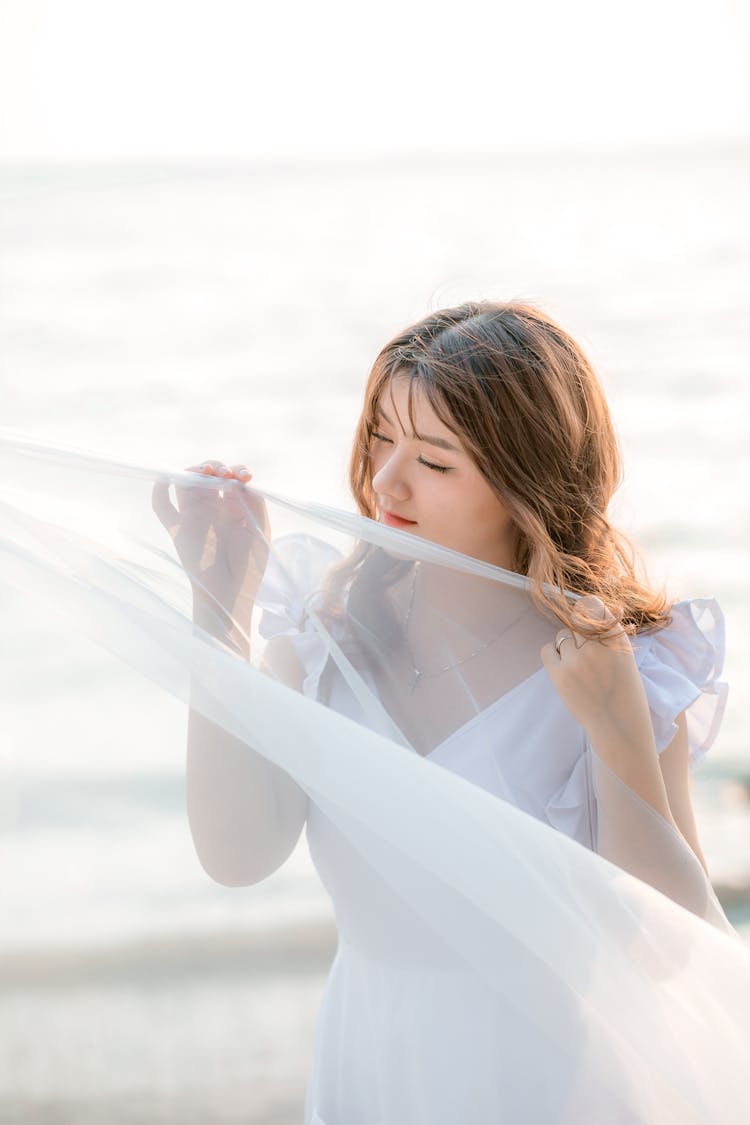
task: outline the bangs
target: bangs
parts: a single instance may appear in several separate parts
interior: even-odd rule
[[[391,385],[394,379],[408,379],[407,412],[411,433],[420,440],[423,436],[418,430],[415,417],[415,396],[419,391],[423,394],[426,401],[442,424],[458,437],[462,445],[466,445],[465,439],[449,407],[446,394],[441,387],[435,372],[423,363],[415,363],[411,366],[405,367],[402,360],[399,365],[383,371],[382,376],[375,382],[365,408],[365,421],[368,441],[377,425],[381,402],[384,394]],[[394,402],[393,407],[397,422],[407,433]]]

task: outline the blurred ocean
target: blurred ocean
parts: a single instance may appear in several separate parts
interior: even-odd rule
[[[257,483],[280,492],[349,507],[345,479],[348,448],[367,372],[378,350],[395,332],[432,309],[475,297],[522,298],[543,306],[580,340],[602,376],[624,450],[625,482],[611,511],[642,551],[651,577],[680,597],[715,595],[726,615],[729,704],[718,740],[694,778],[694,796],[701,839],[716,887],[732,919],[750,940],[750,739],[745,718],[750,700],[750,502],[750,378],[750,217],[746,204],[750,151],[688,151],[593,157],[235,167],[113,166],[0,170],[0,379],[3,424],[49,441],[83,446],[113,457],[181,468],[210,457],[249,464]],[[16,1121],[295,1121],[315,1010],[333,940],[331,907],[310,864],[304,840],[280,872],[256,887],[229,889],[210,882],[193,854],[184,808],[185,708],[90,643],[0,588],[4,627],[0,831],[0,988],[0,1092],[0,1117]],[[93,697],[102,710],[132,701],[109,746],[93,745],[82,713]],[[202,1019],[210,1029],[202,1076],[178,1029]],[[296,935],[296,961],[279,956],[263,990],[251,978],[283,938]],[[144,1028],[171,1044],[172,1055],[143,1061]],[[244,997],[254,1017],[225,1014],[232,997]],[[43,1018],[53,1026],[41,1056],[36,1032]],[[191,1095],[173,1076],[194,1075]],[[176,993],[167,966],[184,982]]]

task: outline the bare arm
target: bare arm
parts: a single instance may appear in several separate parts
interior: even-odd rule
[[[672,813],[681,833],[700,861],[708,876],[708,866],[700,844],[691,795],[689,764],[689,749],[685,711],[681,712],[676,719],[678,730],[672,741],[659,756],[659,762]]]
[[[598,597],[588,594],[577,602],[573,615],[610,623],[606,637],[587,638],[570,629],[560,629],[555,642],[542,647],[542,659],[565,703],[585,729],[593,752],[592,765],[597,808],[595,850],[603,857],[651,885],[687,909],[724,929],[728,922],[713,891],[697,841],[691,809],[686,800],[686,767],[683,717],[674,750],[666,749],[667,761],[659,762],[648,699],[633,649],[615,618]]]
[[[286,772],[191,707],[188,725],[187,762],[187,811],[194,847],[204,869],[215,881],[227,886],[247,885],[259,882],[281,866],[294,849],[307,818],[307,795]],[[294,654],[284,637],[269,643],[264,664],[268,671],[282,670],[285,682],[292,683]],[[196,604],[193,617],[195,623],[208,630],[249,658],[247,643],[235,633],[221,633],[214,620]]]
[[[672,742],[658,755],[652,737],[637,744],[626,742],[620,743],[612,737],[597,740],[594,747],[605,761],[631,789],[676,828],[693,851],[708,876],[708,867],[700,845],[691,796],[688,762],[689,752],[685,712],[676,717],[678,731]]]
[[[288,774],[198,711],[191,685],[187,754],[187,812],[195,849],[203,867],[214,880],[230,887],[260,882],[284,863],[295,847],[307,815],[307,797]],[[243,464],[229,468],[219,461],[208,461],[187,468],[187,472],[223,478],[223,490],[183,484],[175,486],[177,506],[172,503],[167,482],[156,481],[152,495],[152,508],[169,533],[193,590],[193,622],[249,661],[248,633],[255,600],[267,563],[271,529],[263,497],[241,490],[240,483],[248,485],[253,475]],[[288,661],[278,670],[286,682],[295,687],[294,668],[290,665]],[[266,651],[272,653],[280,646],[271,644]]]

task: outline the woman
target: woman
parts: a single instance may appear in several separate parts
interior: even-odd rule
[[[656,990],[696,984],[684,972],[704,940],[732,931],[710,887],[690,798],[689,773],[713,742],[724,709],[723,618],[714,599],[671,602],[636,573],[633,549],[606,517],[622,472],[618,447],[602,388],[579,346],[551,319],[528,304],[479,302],[439,311],[398,335],[378,355],[370,375],[351,457],[350,482],[360,513],[371,521],[343,551],[308,533],[271,538],[267,507],[256,491],[178,489],[175,510],[162,483],[154,489],[154,507],[172,536],[193,587],[195,624],[249,657],[254,609],[262,610],[255,641],[266,640],[262,670],[360,725],[361,777],[380,801],[355,793],[356,774],[341,799],[300,761],[291,768],[212,722],[205,706],[191,711],[188,760],[188,809],[195,847],[208,874],[230,886],[260,881],[284,863],[305,826],[312,857],[335,905],[340,939],[320,1015],[306,1109],[306,1125],[413,1125],[446,1123],[710,1120],[722,1098],[716,1072],[703,1081],[686,1062],[692,1050],[709,1050],[718,1018],[703,995]],[[365,728],[415,751],[431,768],[412,778],[402,758],[367,759]],[[496,895],[473,881],[499,824],[503,830]],[[250,470],[211,460],[189,471],[247,484]],[[657,946],[666,932],[671,943],[668,957]],[[349,768],[344,753],[334,759],[337,771]],[[725,1039],[741,1049],[734,1024]],[[207,562],[207,529],[216,536]]]

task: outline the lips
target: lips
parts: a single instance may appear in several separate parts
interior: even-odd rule
[[[384,509],[382,513],[383,522],[390,526],[400,528],[407,528],[415,525],[416,521],[408,520]]]

